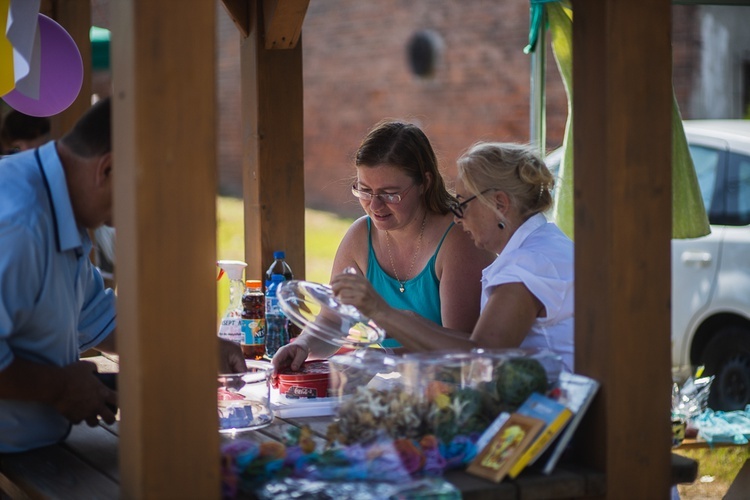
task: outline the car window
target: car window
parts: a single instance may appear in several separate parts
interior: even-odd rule
[[[722,152],[719,150],[702,146],[690,145],[689,148],[694,165],[705,208],[710,212],[716,186],[717,170],[721,157]]]
[[[734,225],[745,225],[750,224],[750,157],[742,154],[731,153],[729,156],[729,166],[727,184],[727,201],[726,205],[727,224]]]

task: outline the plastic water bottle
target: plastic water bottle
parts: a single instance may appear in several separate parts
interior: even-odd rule
[[[265,301],[266,311],[265,309],[266,331],[265,338],[266,358],[272,358],[279,348],[289,343],[288,320],[281,309],[277,295],[277,290],[280,285],[285,279],[283,275],[279,274],[272,274],[270,284],[267,288]]]
[[[274,257],[274,261],[268,269],[266,273],[266,289],[270,285],[273,274],[278,274],[283,276],[285,280],[293,280],[294,278],[293,272],[288,264],[285,260],[285,251],[275,251],[273,255]],[[301,329],[290,321],[288,321],[287,330],[290,338],[295,338],[301,333]]]
[[[275,251],[273,254],[274,260],[273,262],[266,272],[266,288],[268,288],[271,283],[273,274],[278,274],[283,276],[284,280],[292,280],[294,277],[291,268],[285,260],[285,251]]]
[[[262,360],[265,354],[265,298],[262,288],[262,282],[259,280],[246,280],[246,287],[242,299],[242,326],[243,340],[241,346],[244,355],[246,359]]]

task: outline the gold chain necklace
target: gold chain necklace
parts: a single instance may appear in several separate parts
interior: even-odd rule
[[[389,233],[386,229],[386,242],[389,258],[394,274],[395,278],[400,285],[399,289],[402,294],[405,290],[405,284],[411,274],[416,258],[420,251],[426,220],[426,211],[422,222],[418,240],[417,249],[413,256],[406,278],[403,282],[400,280],[396,270],[392,256],[390,245],[390,238]]]

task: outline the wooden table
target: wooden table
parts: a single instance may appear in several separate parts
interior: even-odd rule
[[[118,441],[118,425],[102,425],[91,428],[84,424],[75,426],[65,443],[29,452],[0,456],[0,472],[30,498],[117,498],[119,494]],[[550,476],[535,474],[522,475],[514,481],[507,480],[497,484],[471,476],[460,470],[450,472],[444,477],[460,489],[465,498],[513,499],[518,498],[558,498],[583,497],[604,494],[604,478],[603,473],[562,465]],[[264,429],[238,435],[238,437],[262,441],[274,440],[279,441],[291,426],[298,427],[308,424],[313,430],[320,447],[324,441],[323,433],[332,417],[312,417],[308,418],[284,419],[276,418],[273,424]],[[4,484],[0,480],[0,491]]]
[[[24,453],[0,455],[0,490],[13,498],[116,498],[120,496],[120,478],[118,462],[118,423],[111,425],[101,424],[93,428],[83,424],[75,426],[64,443]],[[605,495],[605,473],[568,464],[560,464],[552,474],[544,475],[530,471],[522,473],[516,480],[505,480],[498,484],[466,474],[463,470],[449,471],[444,477],[457,487],[466,499],[573,498]],[[333,418],[332,417],[276,418],[270,426],[259,430],[241,434],[237,437],[261,441],[280,441],[291,427],[310,426],[319,450],[324,448],[326,428]],[[697,462],[673,454],[673,483],[693,482],[697,474]]]
[[[5,492],[13,498],[116,498],[120,496],[118,457],[118,423],[111,426],[104,424],[91,428],[84,424],[75,426],[67,440],[61,444],[19,454],[0,455],[0,492]],[[449,471],[444,477],[459,489],[466,499],[579,498],[605,495],[605,478],[604,473],[568,464],[560,464],[550,476],[526,471],[515,480],[505,480],[498,484],[466,474],[463,470]],[[280,441],[290,427],[311,426],[318,446],[323,447],[325,429],[331,421],[331,416],[287,419],[276,418],[270,426],[260,430],[238,435],[238,437],[261,441]],[[673,454],[673,483],[689,483],[695,480],[697,473],[697,462]]]
[[[746,447],[750,446],[750,443],[741,444],[726,442],[715,442],[711,443],[699,438],[684,439],[680,445],[675,448],[677,450],[700,449],[710,449],[726,447]]]

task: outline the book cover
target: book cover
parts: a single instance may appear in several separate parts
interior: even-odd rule
[[[501,412],[495,419],[479,437],[476,443],[477,450],[481,450],[489,443],[492,438],[502,426],[510,417],[510,413],[506,412]]]
[[[539,459],[544,461],[542,472],[549,475],[554,469],[560,457],[567,447],[591,402],[594,398],[599,386],[598,381],[582,375],[562,372],[559,377],[559,384],[560,394],[558,400],[573,412],[573,416],[552,447]]]
[[[545,426],[536,438],[511,468],[508,472],[508,476],[513,479],[528,465],[532,464],[547,448],[562,431],[573,415],[572,411],[562,403],[537,393],[532,393],[530,397],[518,408],[517,412],[524,415],[537,418],[545,422]]]
[[[544,426],[544,421],[540,419],[523,415],[513,412],[508,419],[488,443],[471,462],[467,469],[468,473],[499,483],[516,461],[532,442]]]

